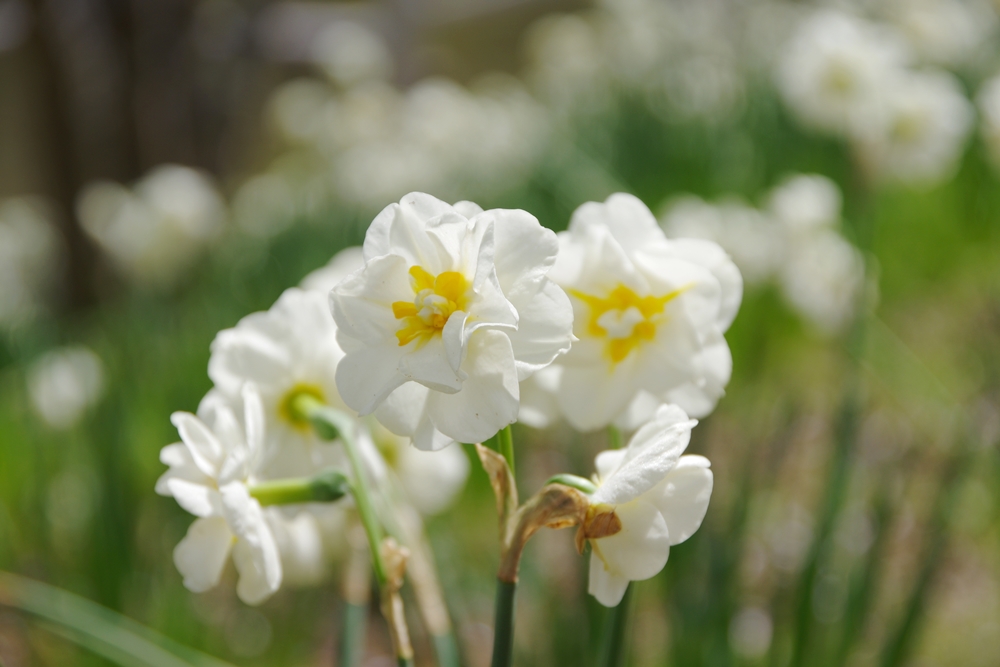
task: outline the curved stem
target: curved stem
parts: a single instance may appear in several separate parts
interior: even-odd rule
[[[293,404],[295,409],[312,423],[317,434],[327,440],[340,439],[348,456],[353,476],[352,492],[357,506],[358,514],[367,535],[373,563],[373,570],[380,589],[387,583],[387,574],[380,550],[383,537],[383,531],[374,509],[367,478],[354,435],[356,426],[351,418],[331,408],[310,394],[302,393],[294,399]]]
[[[491,667],[510,667],[512,663],[515,595],[517,582],[503,580],[498,578],[496,594],[495,617],[494,640]]]

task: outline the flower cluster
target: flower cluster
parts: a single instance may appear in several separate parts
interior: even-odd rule
[[[777,71],[777,85],[786,102],[802,122],[817,129],[849,138],[856,146],[861,162],[876,178],[928,184],[946,179],[954,172],[972,123],[972,109],[956,76],[941,70],[912,68],[911,45],[892,27],[826,8],[815,12],[800,24],[786,48]]]
[[[510,523],[506,547],[514,579],[522,544],[538,526],[578,525],[578,545],[592,544],[591,591],[604,605],[617,605],[629,581],[650,578],[665,566],[670,546],[686,540],[700,525],[711,493],[712,477],[706,458],[682,455],[695,422],[687,414],[707,415],[721,396],[732,368],[724,333],[739,309],[743,283],[739,271],[719,245],[703,240],[668,240],[645,204],[625,193],[579,207],[566,232],[556,235],[523,210],[485,210],[468,201],[450,205],[427,194],[412,193],[381,211],[369,228],[362,248],[348,248],[281,296],[270,310],[247,316],[212,342],[208,373],[214,385],[195,413],[173,414],[182,441],[164,448],[160,459],[170,467],[156,486],[197,518],[173,555],[189,589],[200,592],[218,584],[230,557],[239,573],[238,596],[251,605],[264,601],[285,582],[311,583],[326,573],[330,550],[346,523],[360,521],[369,535],[386,610],[396,609],[404,562],[411,557],[419,598],[426,597],[428,565],[413,508],[427,514],[446,509],[468,475],[468,460],[456,443],[486,441],[532,410],[540,393],[577,429],[588,430],[616,423],[636,433],[626,448],[599,454],[593,483],[578,477],[581,488],[550,485],[519,510],[502,513]],[[394,611],[388,616],[399,651],[408,651],[405,628]],[[321,481],[328,471],[345,480],[355,500],[338,501],[344,490]],[[378,538],[379,522],[412,541],[404,546]],[[512,475],[504,459],[494,453],[491,475]],[[516,508],[516,486],[511,482],[504,488]]]
[[[161,288],[171,286],[183,276],[203,249],[221,236],[228,209],[208,176],[194,169],[177,165],[161,165],[147,174],[130,188],[112,181],[99,181],[87,185],[78,197],[77,212],[84,230],[110,257],[123,274],[131,280]]]

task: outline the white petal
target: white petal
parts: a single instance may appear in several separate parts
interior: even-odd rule
[[[265,425],[265,416],[263,404],[260,393],[256,385],[248,381],[243,388],[242,394],[244,410],[245,434],[251,464],[261,453],[264,445]]]
[[[287,383],[291,364],[287,347],[281,344],[280,332],[272,332],[273,325],[266,312],[253,314],[243,318],[235,328],[220,331],[212,342],[208,373],[214,384],[231,397],[238,395],[242,383],[248,379],[267,387]]]
[[[670,541],[666,522],[655,506],[642,500],[616,506],[615,511],[622,523],[622,530],[611,536],[590,541],[594,554],[598,556],[607,572],[614,576],[621,576],[634,581],[647,579],[660,572],[668,560]]]
[[[635,355],[631,355],[612,369],[598,356],[599,362],[588,366],[564,365],[559,387],[556,397],[562,413],[574,428],[581,431],[590,431],[607,426],[623,412],[636,394],[635,372]]]
[[[363,249],[357,245],[342,250],[335,255],[328,264],[310,273],[301,281],[300,285],[304,289],[321,293],[325,296],[342,280],[349,275],[362,268],[364,264]]]
[[[421,265],[433,274],[452,269],[453,258],[429,232],[430,224],[446,218],[465,225],[466,219],[455,211],[450,205],[427,194],[415,192],[403,197],[398,204],[392,204],[384,209],[374,220],[367,231],[363,248],[365,260],[369,262],[377,257],[391,253],[405,256],[409,266]]]
[[[189,528],[186,535],[173,551],[173,559],[176,567],[183,577],[185,587],[194,592],[198,593],[206,591],[218,584],[232,545],[234,537],[223,517],[199,518]]]
[[[470,220],[483,212],[482,207],[472,201],[463,200],[453,204],[453,208],[459,213]]]
[[[350,275],[338,284],[330,294],[329,299],[337,329],[337,342],[346,353],[364,345],[394,337],[401,324],[392,313],[392,303],[396,301],[413,301],[414,295],[408,272],[411,266],[404,257],[397,255],[387,255],[370,260],[363,270]]]
[[[454,438],[448,436],[439,431],[434,422],[429,411],[425,408],[416,431],[412,437],[412,442],[413,446],[420,450],[431,452],[440,450],[456,442]],[[441,397],[442,394],[435,394]]]
[[[243,484],[235,482],[220,488],[227,521],[237,540],[233,547],[233,560],[240,575],[237,587],[237,594],[245,603],[253,605],[262,603],[279,588],[282,577],[280,556],[272,534],[259,503],[251,497]]]
[[[570,231],[596,226],[604,226],[608,228],[625,251],[631,253],[641,250],[648,249],[650,245],[666,243],[665,237],[656,220],[646,205],[635,196],[625,193],[612,194],[604,203],[589,202],[578,207],[571,218]]]
[[[693,420],[681,420],[686,416],[677,406],[662,406],[653,421],[639,429],[630,441],[618,466],[608,477],[602,477],[601,486],[593,496],[594,502],[601,502],[613,505],[629,501],[638,497],[656,486],[676,464],[689,442],[691,429],[697,422]]]
[[[589,568],[589,579],[588,592],[592,595],[603,605],[607,607],[615,607],[620,603],[630,582],[627,577],[617,574],[613,574],[606,569],[602,561],[595,554],[591,552]]]
[[[481,330],[470,338],[466,360],[463,369],[468,375],[459,392],[452,394],[432,393],[427,401],[428,411],[434,424],[442,433],[459,442],[482,442],[507,425],[513,423],[517,418],[519,398],[517,375],[509,339],[501,331]]]
[[[743,288],[743,278],[738,268],[723,248],[714,242],[700,239],[678,239],[670,241],[670,255],[701,265],[708,269],[719,283],[721,290],[720,299],[721,303],[716,323],[722,333],[727,330],[738,312],[742,300]]]
[[[454,337],[461,335],[460,326],[464,314],[455,313],[448,321],[456,320],[457,326],[449,329],[448,334],[451,339],[446,341],[444,335],[431,337],[428,341],[413,341],[401,349],[406,352],[399,357],[398,370],[403,381],[416,381],[438,392],[453,393],[461,389],[466,375],[459,365],[457,370],[451,366],[451,352],[458,346],[457,354],[461,354],[462,346]]]
[[[467,331],[466,323],[469,318],[468,312],[456,311],[450,316],[441,333],[441,342],[443,346],[448,364],[457,381],[458,373],[466,353],[466,337],[472,331]]]
[[[214,477],[217,473],[225,453],[220,442],[204,423],[195,416],[186,412],[176,412],[171,415],[171,421],[178,430],[182,440],[187,447],[195,463],[206,475]]]
[[[711,413],[718,401],[725,393],[725,388],[731,376],[732,368],[732,359],[730,349],[722,334],[717,332],[707,336],[700,352],[693,359],[696,371],[694,380],[682,384],[663,394],[663,400],[679,405],[692,417],[702,417]]]
[[[425,452],[413,447],[404,445],[399,451],[397,469],[401,481],[408,497],[419,512],[425,515],[436,514],[448,507],[464,486],[470,470],[469,460],[462,448],[454,443],[436,452]]]
[[[555,233],[541,226],[534,216],[523,210],[494,209],[486,213],[494,220],[495,251],[494,264],[499,284],[507,298],[513,302],[517,299],[526,299],[537,291],[536,286],[545,276],[554,264],[559,248],[558,240]]]
[[[379,405],[374,414],[376,419],[391,432],[397,435],[412,438],[416,432],[421,418],[425,411],[426,402],[430,391],[427,387],[415,382],[406,382],[395,390]]]
[[[337,388],[345,404],[363,416],[369,414],[394,390],[407,380],[398,372],[400,361],[406,352],[393,337],[370,347],[363,347],[354,352],[348,353],[337,367],[336,378]]]
[[[705,457],[694,455],[681,456],[677,464],[646,498],[657,507],[664,518],[668,527],[671,545],[678,544],[688,539],[700,526],[706,514],[713,487],[713,477],[709,462]]]
[[[551,370],[559,371],[559,366],[549,366],[520,382],[519,390],[520,394],[520,403],[518,417],[518,422],[537,429],[547,428],[559,418],[559,412],[554,393],[545,389],[545,385],[538,381],[539,375]]]
[[[217,490],[205,485],[174,477],[166,480],[165,485],[169,495],[173,496],[180,506],[191,514],[199,517],[222,516],[221,498]]]
[[[535,292],[521,291],[512,303],[518,314],[517,330],[508,333],[518,367],[519,379],[523,380],[548,365],[558,356],[568,351],[574,339],[573,332],[574,313],[569,298],[559,286],[544,278],[538,283]]]

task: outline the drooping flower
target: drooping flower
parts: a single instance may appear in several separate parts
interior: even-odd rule
[[[239,574],[237,593],[246,604],[260,604],[278,590],[282,580],[282,568],[278,549],[262,507],[250,494],[248,486],[254,482],[263,450],[265,422],[259,394],[253,384],[246,384],[242,392],[244,418],[241,423],[232,407],[219,392],[210,392],[199,405],[197,415],[184,412],[175,412],[170,419],[178,429],[182,441],[163,448],[159,459],[170,468],[156,482],[156,492],[165,496],[172,496],[185,510],[198,517],[174,551],[174,562],[184,578],[184,586],[195,592],[204,592],[218,584],[224,567],[231,555]]]
[[[592,430],[624,418],[623,427],[634,428],[647,419],[661,402],[675,402],[697,416],[709,413],[723,393],[731,372],[731,355],[723,335],[736,315],[742,296],[742,278],[727,254],[716,243],[692,239],[668,240],[647,207],[633,195],[615,194],[603,203],[585,203],[573,214],[568,231],[559,234],[560,252],[550,277],[570,294],[575,312],[574,334],[579,338],[568,353],[555,362],[559,369],[556,397],[561,412],[576,429]]]
[[[346,355],[337,368],[337,384],[346,403],[363,415],[376,411],[376,417],[394,433],[411,437],[419,449],[439,449],[452,441],[481,442],[516,420],[519,406],[519,383],[569,348],[572,337],[572,311],[565,293],[546,277],[559,247],[554,233],[541,227],[535,218],[522,210],[484,210],[466,201],[453,206],[423,193],[413,193],[383,210],[368,229],[364,246],[365,267],[339,283],[330,296],[339,342]]]
[[[614,525],[620,529],[604,537],[590,538],[592,552],[590,564],[589,590],[604,606],[615,606],[620,602],[630,581],[645,580],[660,572],[668,560],[670,547],[686,540],[699,528],[706,513],[713,486],[713,477],[708,459],[695,455],[682,455],[689,442],[692,428],[696,425],[678,406],[664,405],[657,410],[653,419],[638,430],[624,449],[604,451],[597,456],[595,482],[598,488],[591,496],[587,522],[581,530],[585,535],[592,525]]]

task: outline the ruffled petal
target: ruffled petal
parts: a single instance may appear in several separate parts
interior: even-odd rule
[[[558,238],[555,233],[541,226],[534,216],[523,210],[496,209],[486,212],[494,220],[495,251],[494,265],[499,284],[507,298],[513,302],[517,299],[525,300],[537,291],[537,287],[554,264],[559,248]]]
[[[394,337],[369,347],[361,347],[357,350],[347,354],[337,367],[336,376],[337,388],[345,404],[363,416],[371,413],[389,394],[407,380],[399,371],[400,362],[406,350],[400,346]]]
[[[223,512],[219,493],[215,488],[175,477],[165,480],[166,490],[178,503],[183,509],[196,516],[200,517],[221,516]]]
[[[205,474],[211,477],[216,476],[225,454],[222,444],[203,422],[194,415],[186,412],[176,412],[171,415],[171,421],[178,430],[182,441],[187,447],[196,466]]]
[[[218,584],[232,545],[234,537],[223,517],[198,518],[189,528],[186,535],[174,549],[173,558],[175,565],[183,577],[185,587],[196,593],[207,591]]]
[[[428,412],[436,428],[449,437],[459,442],[482,442],[507,425],[516,421],[519,401],[519,392],[513,354],[508,337],[501,332],[486,330],[478,332],[470,338],[466,360],[463,369],[468,375],[459,392],[453,394],[431,393],[427,405]]]
[[[280,556],[274,539],[259,503],[251,497],[243,484],[235,482],[220,488],[226,519],[237,539],[232,551],[234,563],[240,575],[237,587],[237,594],[245,603],[253,605],[260,604],[279,588],[282,577]]]
[[[635,196],[625,193],[616,193],[607,198],[604,203],[588,202],[577,208],[570,221],[570,230],[575,231],[590,227],[604,226],[610,230],[616,240],[628,254],[647,249],[653,245],[666,243],[666,239],[655,218],[646,205]]]
[[[678,544],[688,539],[700,526],[706,514],[713,487],[713,476],[708,459],[695,455],[681,456],[677,464],[646,498],[657,507],[664,518],[668,527],[671,545]]]
[[[607,476],[602,475],[602,483],[593,497],[593,501],[614,505],[628,502],[644,494],[658,484],[675,465],[688,444],[691,430],[697,422],[693,420],[686,420],[686,416],[677,406],[660,407],[653,421],[640,428],[630,441],[618,466]]]
[[[574,339],[573,332],[574,313],[569,298],[559,286],[547,279],[543,279],[535,285],[535,292],[518,291],[512,303],[518,314],[517,330],[508,333],[517,365],[519,378],[523,380],[550,364],[556,357],[569,351]]]

